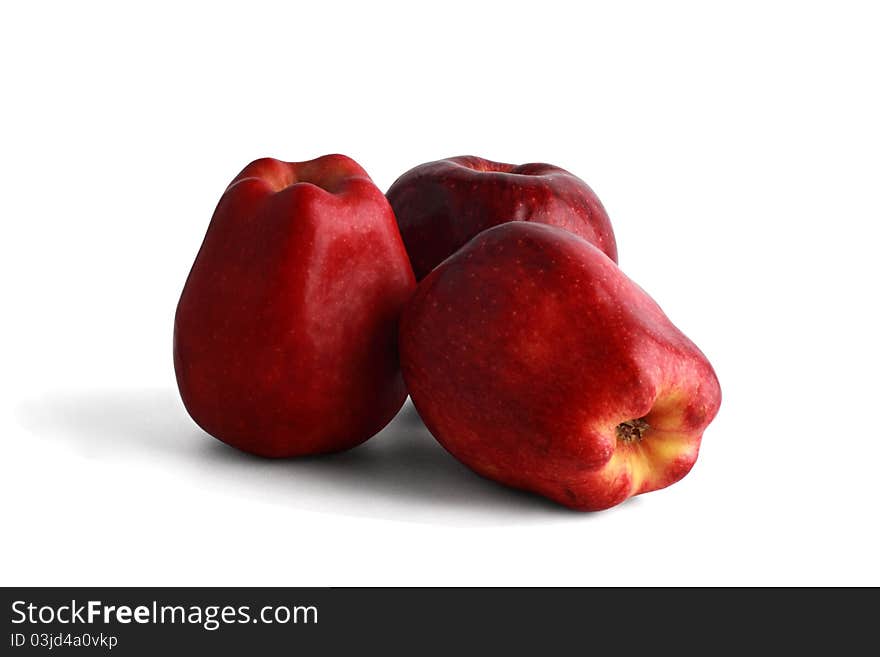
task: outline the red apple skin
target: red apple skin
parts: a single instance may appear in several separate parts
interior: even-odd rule
[[[632,496],[666,487],[687,475],[696,460],[703,431],[718,412],[722,392],[712,367],[701,351],[670,322],[658,305],[600,250],[574,234],[548,225],[517,222],[500,225],[483,232],[425,277],[403,311],[400,332],[401,361],[410,396],[429,430],[450,453],[481,475],[513,487],[533,491],[576,510],[608,509]],[[641,421],[637,431],[622,422]]]
[[[575,233],[595,245],[617,263],[617,247],[610,220],[600,200],[586,183],[564,169],[543,162],[517,165],[496,162],[473,156],[459,156],[420,165],[401,175],[386,194],[394,210],[417,280],[421,280],[437,265],[482,231],[495,225],[512,221],[524,221],[554,225]]]
[[[218,204],[178,304],[174,328],[174,362],[180,394],[190,415],[207,433],[242,450],[267,457],[288,457],[344,450],[367,440],[390,421],[407,398],[397,351],[397,324],[402,307],[416,285],[389,203],[362,168],[347,156],[329,155],[305,162],[290,163],[268,158],[251,162],[229,185]]]

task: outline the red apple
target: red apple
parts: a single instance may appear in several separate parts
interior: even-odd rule
[[[437,265],[482,231],[492,226],[511,221],[524,221],[555,225],[579,235],[605,252],[612,260],[617,261],[616,243],[609,218],[599,199],[586,183],[564,169],[544,163],[516,165],[501,163],[471,156],[460,156],[419,165],[402,175],[386,193],[393,208],[417,279],[421,280]]]
[[[268,457],[284,457],[344,450],[365,441],[385,426],[401,407],[407,395],[399,367],[396,332],[400,309],[416,285],[389,203],[362,168],[347,156],[329,155],[311,161],[290,163],[267,158],[250,163],[232,182],[221,197],[176,309],[174,337],[174,361],[180,393],[190,415],[208,434],[243,450]]]
[[[401,361],[410,396],[429,430],[448,451],[479,474],[510,486],[533,491],[576,510],[601,510],[615,505],[632,496],[662,488],[682,479],[695,463],[704,429],[715,416],[720,403],[720,388],[712,367],[700,350],[671,323],[656,303],[597,248],[576,235],[553,226],[518,222],[500,225],[482,233],[425,277],[402,314],[400,334]]]

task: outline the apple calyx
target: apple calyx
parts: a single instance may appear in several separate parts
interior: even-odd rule
[[[643,418],[639,418],[620,423],[616,428],[616,435],[619,440],[626,443],[639,442],[644,438],[650,426]]]

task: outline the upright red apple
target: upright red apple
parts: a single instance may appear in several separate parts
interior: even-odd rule
[[[190,415],[207,433],[242,450],[269,457],[295,456],[342,450],[367,440],[389,422],[407,398],[397,352],[397,324],[401,307],[416,285],[389,203],[362,168],[347,156],[329,155],[305,162],[289,163],[267,158],[250,163],[232,182],[221,197],[176,309],[174,337],[174,362],[180,394]]]
[[[524,221],[555,225],[574,233],[594,244],[616,262],[617,252],[615,239],[609,218],[599,199],[586,183],[564,169],[544,163],[516,165],[496,162],[472,156],[461,156],[422,164],[403,174],[388,190],[387,196],[394,210],[417,279],[421,280],[437,265],[482,231],[494,225],[511,221]]]
[[[577,510],[600,510],[616,505],[629,497],[668,486],[687,474],[696,460],[703,432],[720,405],[720,387],[711,365],[698,348],[671,323],[656,303],[601,251],[574,234],[552,226],[517,222],[500,225],[482,233],[425,277],[402,314],[400,333],[401,363],[409,392],[426,426],[447,450],[478,473],[510,486],[530,490]]]

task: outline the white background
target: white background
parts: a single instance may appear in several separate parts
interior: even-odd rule
[[[877,266],[880,168],[879,21],[870,3],[605,3],[599,7],[543,1],[530,3],[219,3],[189,4],[5,3],[0,16],[3,334],[0,583],[7,585],[427,585],[880,584],[877,477],[880,460]],[[172,315],[183,283],[222,189],[247,162],[262,155],[302,161],[332,151],[358,159],[383,191],[410,166],[449,155],[474,154],[509,162],[548,161],[572,170],[597,190],[615,224],[622,268],[651,293],[715,364],[725,394],[721,412],[706,433],[697,467],[682,483],[599,514],[577,514],[480,479],[444,453],[409,411],[365,446],[340,457],[275,463],[244,456],[206,436],[190,421],[176,395],[171,356]]]

